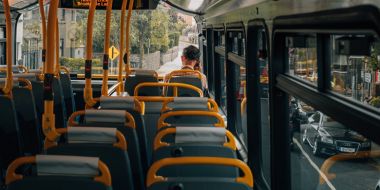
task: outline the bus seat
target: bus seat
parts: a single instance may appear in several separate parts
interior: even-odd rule
[[[160,116],[157,126],[158,130],[165,127],[176,126],[195,126],[208,127],[212,126],[221,127],[225,127],[225,121],[219,113],[211,111],[197,111],[191,110],[193,111],[172,111],[164,113]]]
[[[138,137],[140,148],[141,153],[141,157],[143,162],[144,171],[147,171],[148,167],[149,166],[151,162],[149,158],[150,152],[147,151],[147,141],[146,128],[143,116],[145,111],[144,108],[144,103],[142,103],[135,98],[130,96],[126,97],[106,97],[102,96],[104,97],[100,97],[100,107],[101,109],[110,110],[124,110],[130,113],[133,117],[135,121],[136,126],[136,130]]]
[[[162,112],[173,111],[186,111],[195,110],[206,111],[210,110],[211,112],[211,105],[210,107],[209,103],[211,100],[211,98],[209,102],[209,98],[203,97],[174,97],[170,99],[169,99],[163,103],[163,105]],[[216,103],[214,105],[218,106],[216,104]]]
[[[75,113],[75,104],[73,92],[70,76],[70,74],[68,73],[61,73],[60,75],[60,79],[62,87],[62,92],[63,94],[66,111],[66,116],[70,116],[74,111]]]
[[[42,148],[42,141],[41,126],[37,118],[37,113],[35,104],[32,90],[32,86],[26,87],[21,86],[19,87],[13,87],[12,92],[15,105],[20,132],[23,141],[24,153],[28,155],[34,155],[41,152]]]
[[[122,133],[115,128],[89,127],[70,127],[66,128],[57,129],[57,132],[61,134],[61,136],[57,144],[56,142],[52,142],[46,139],[45,148],[48,155],[66,155],[89,156],[98,157],[109,167],[112,178],[112,188],[115,190],[134,189],[133,181],[132,179],[133,175],[131,169],[132,164],[130,162],[127,149],[127,142]]]
[[[56,118],[56,127],[58,128],[62,128],[66,127],[67,116],[66,113],[66,108],[63,95],[62,85],[60,79],[54,77],[53,83],[54,101],[54,111]],[[35,101],[37,113],[37,116],[40,124],[42,119],[42,115],[44,111],[43,90],[43,81],[41,81],[36,73],[23,73],[21,74],[14,74],[14,76],[12,77],[19,78],[23,78],[29,80],[32,84],[33,90],[32,88]]]
[[[253,189],[254,181],[252,173],[247,165],[243,162],[237,159],[213,157],[182,157],[180,158],[165,158],[154,163],[148,171],[147,180],[147,186],[149,190],[168,189],[168,190],[173,189],[205,189],[209,190],[212,189],[240,189],[244,190]],[[199,169],[199,166],[220,166],[213,172],[221,174],[220,176],[202,176],[203,171]],[[224,167],[232,167],[241,170],[243,176],[238,175],[236,176],[222,176],[223,171],[218,171]],[[178,167],[178,173],[174,175],[163,175],[159,173],[162,168],[176,166]],[[199,175],[190,177],[185,175],[189,171],[183,170],[181,172],[181,166],[192,166],[194,171],[198,171]]]
[[[123,110],[93,110],[89,109],[89,110],[75,112],[69,119],[69,126],[81,126],[104,127],[113,127],[118,129],[125,137],[128,143],[128,150],[129,158],[131,163],[133,175],[137,182],[136,187],[144,188],[145,175],[144,175],[148,167],[141,159],[141,154],[139,142],[139,138],[136,131],[138,126],[136,126],[135,121],[133,117],[130,113]],[[83,116],[84,118],[83,122],[79,123],[74,121],[76,116]]]
[[[236,158],[236,146],[235,139],[231,132],[223,128],[205,127],[177,127],[173,128],[168,128],[161,131],[157,134],[154,143],[154,149],[155,149],[153,157],[155,161],[165,158],[170,157],[202,156],[223,157],[232,158]]]
[[[153,70],[144,70],[140,69],[138,70],[134,70],[133,73],[128,76],[125,81],[125,89],[128,94],[134,94],[134,90],[137,85],[141,83],[148,82],[158,82],[158,77],[157,73]],[[142,96],[161,96],[161,89],[158,87],[145,87],[145,88],[139,91],[139,95]]]
[[[155,137],[157,130],[157,122],[160,117],[161,113],[162,106],[163,102],[145,102],[145,110],[144,119],[146,128],[147,136],[147,148],[149,153],[152,153],[153,151],[153,140]]]
[[[199,88],[203,90],[202,83],[201,79],[200,79],[195,76],[173,76],[169,81],[169,83],[182,83],[192,85]],[[178,97],[199,97],[199,94],[189,89],[179,88],[178,91]],[[169,87],[167,90],[166,95],[167,96],[173,96],[173,88]]]
[[[8,96],[0,95],[0,124],[1,122],[0,129],[0,170],[5,170],[12,161],[23,154],[23,145],[21,136],[18,124],[16,110],[14,104],[14,102],[12,98]]]
[[[208,98],[202,97],[174,97],[170,99],[169,99],[163,103],[162,113],[166,113],[172,111],[192,111],[196,110],[203,111],[211,111],[218,112],[218,107],[217,103],[213,100]],[[181,116],[171,117],[167,119],[168,124],[169,123],[178,124],[191,124],[195,122],[193,121],[197,121],[197,124],[207,124],[214,123],[217,121],[212,118],[203,116],[196,116],[196,115],[191,117],[185,116]]]
[[[96,157],[65,156],[63,155],[36,155],[38,156],[21,157],[12,162],[7,172],[6,180],[7,190],[17,190],[32,189],[47,190],[54,189],[87,190],[111,190],[111,176],[107,165]],[[25,176],[16,173],[17,169],[24,165],[35,164],[37,173]]]

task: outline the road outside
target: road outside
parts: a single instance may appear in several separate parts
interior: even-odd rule
[[[169,62],[166,63],[161,66],[157,71],[158,75],[160,76],[164,76],[174,70],[182,69],[181,68],[182,63],[181,60],[182,50],[189,45],[193,45],[197,46],[196,44],[192,44],[187,42],[181,41],[179,43],[179,51],[178,55],[173,61]]]

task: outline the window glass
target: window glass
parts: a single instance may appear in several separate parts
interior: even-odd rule
[[[268,51],[267,36],[266,31],[263,27],[259,28],[255,31],[255,43],[257,43],[257,52],[252,52],[256,57],[256,61],[258,64],[260,74],[259,85],[260,107],[255,110],[260,110],[261,119],[261,148],[262,162],[263,174],[269,185],[270,183],[271,176],[270,169],[270,154],[271,144],[270,140],[269,107],[269,76],[268,59],[269,61],[268,55]]]
[[[380,158],[376,155],[380,150],[380,146],[357,132],[346,127],[334,118],[314,109],[296,98],[291,97],[289,104],[289,120],[291,155],[291,166],[292,188],[296,190],[307,189],[342,189],[346,190],[367,189],[375,189],[380,179],[380,175],[379,171],[380,165]],[[335,159],[336,161],[329,167],[325,164]],[[364,157],[359,159],[359,155]]]
[[[221,100],[220,105],[223,110],[224,110],[225,114],[227,114],[227,85],[226,76],[227,78],[226,70],[226,66],[225,57],[221,55],[217,55],[217,61],[216,63],[220,65],[221,71],[220,70],[221,79],[220,84],[221,82]]]
[[[331,40],[332,51],[331,68],[331,90],[348,98],[367,104],[376,108],[380,108],[380,81],[378,72],[380,67],[380,41],[371,35],[332,35]]]
[[[308,82],[309,83],[315,85],[317,84],[317,61],[316,40],[316,36],[309,36],[299,35],[297,36],[292,36],[286,37],[286,42],[288,54],[288,74]]]
[[[182,64],[180,57],[183,48],[189,45],[193,45],[198,46],[198,33],[196,24],[193,17],[177,12],[164,3],[158,6],[156,10],[134,10],[131,19],[130,44],[131,58],[130,56],[131,67],[136,68],[156,70],[161,75],[165,75],[173,70],[180,69]],[[59,39],[63,39],[60,44],[62,45],[60,51],[61,56],[60,61],[61,65],[68,67],[72,73],[84,74],[84,64],[86,40],[86,34],[88,10],[80,9],[59,9],[58,16],[60,35]],[[17,53],[17,61],[22,64],[31,69],[37,69],[42,67],[42,39],[41,22],[38,5],[22,12],[22,15],[18,24],[21,29],[17,31]],[[106,14],[106,10],[96,10],[95,14],[93,32],[93,74],[101,74],[104,48],[105,20]],[[112,13],[110,46],[115,48],[113,55],[110,60],[110,74],[116,74],[119,62],[119,57],[123,55],[123,50],[120,49],[120,10],[114,10]],[[45,5],[45,15],[48,11],[48,5]]]

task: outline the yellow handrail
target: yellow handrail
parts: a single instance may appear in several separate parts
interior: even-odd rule
[[[127,0],[123,0],[121,9],[120,28],[120,52],[118,70],[118,82],[123,82],[122,70],[123,66],[122,65],[123,61],[124,47],[124,35],[125,17],[125,11],[127,4]],[[122,85],[117,88],[117,94],[120,95],[124,90],[124,85]]]
[[[42,46],[43,44],[42,53],[42,57],[43,69],[43,73],[45,73],[46,63],[46,47],[47,43],[46,38],[46,20],[44,9],[44,5],[43,0],[39,0],[39,6],[41,18],[42,30],[42,43],[43,41]]]
[[[84,98],[86,105],[86,107],[93,107],[96,103],[96,102],[93,97],[93,95],[91,83],[91,74],[92,60],[93,32],[93,26],[95,10],[96,10],[97,0],[91,0],[90,5],[90,7],[88,16],[86,44],[86,51],[85,72],[85,81]]]
[[[237,183],[243,183],[252,188],[253,188],[254,184],[254,180],[253,175],[250,169],[245,163],[238,159],[229,158],[211,157],[181,157],[177,158],[165,158],[158,161],[153,164],[150,168],[148,172],[147,179],[147,187],[149,187],[153,184],[159,182],[167,181],[166,177],[156,175],[158,171],[162,168],[167,166],[180,165],[214,165],[231,166],[239,168],[243,172],[243,176],[235,178]]]
[[[325,173],[326,178],[329,180],[336,178],[336,174],[334,173],[329,173],[329,169],[338,161],[352,160],[355,159],[370,158],[368,157],[379,158],[380,156],[380,151],[359,151],[355,154],[351,154],[343,153],[335,155],[325,160],[321,167],[321,170],[324,175]],[[322,185],[323,184],[326,182],[324,178],[320,175],[319,183]]]
[[[47,27],[47,34],[46,65],[44,75],[44,111],[42,120],[42,124],[43,132],[47,139],[51,141],[55,141],[60,135],[56,131],[55,125],[54,102],[54,97],[52,88],[54,76],[54,61],[56,61],[55,52],[56,45],[55,42],[55,37],[57,17],[57,12],[59,1],[51,1],[50,3]]]
[[[7,73],[7,78],[5,82],[5,85],[3,89],[1,89],[4,94],[9,95],[11,94],[11,92],[13,84],[12,62],[12,33],[11,18],[9,2],[8,0],[4,0],[3,2],[5,18],[6,22],[6,53]]]
[[[109,56],[108,51],[110,44],[110,34],[111,26],[110,28],[112,13],[113,0],[108,0],[107,8],[106,13],[106,19],[104,47],[103,67],[103,72],[102,91],[102,96],[108,96],[108,87],[109,61]]]
[[[126,51],[125,53],[127,58],[125,65],[126,78],[130,73],[131,72],[130,65],[130,49],[129,51],[130,45],[130,41],[129,36],[130,32],[131,20],[132,12],[134,1],[135,0],[130,0],[129,3],[128,14],[127,18],[126,35]],[[124,85],[123,88],[125,88]],[[142,2],[137,2],[140,3]]]

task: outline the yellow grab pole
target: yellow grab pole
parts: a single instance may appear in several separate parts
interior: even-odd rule
[[[43,73],[45,73],[46,53],[46,23],[46,19],[44,9],[44,5],[43,0],[39,0],[39,6],[41,18],[42,30],[42,36],[43,44],[42,53]]]
[[[44,111],[42,120],[42,124],[43,132],[47,139],[51,141],[55,141],[60,135],[56,132],[55,126],[54,103],[53,85],[54,73],[54,62],[56,61],[55,50],[56,46],[55,41],[56,36],[55,34],[57,18],[58,0],[52,0],[50,3],[47,28],[47,36],[46,60],[44,78]]]
[[[56,39],[55,43],[56,45],[56,49],[55,50],[56,54],[55,58],[56,56],[55,72],[55,76],[58,77],[60,76],[60,70],[59,55],[59,28],[58,17],[57,19],[56,24],[55,28],[56,27]]]
[[[130,33],[131,19],[133,6],[134,2],[133,0],[129,1],[128,15],[127,18],[126,35],[126,53],[125,51],[126,60],[125,64],[126,78],[129,76],[131,70],[130,67],[130,49],[129,51],[130,43],[129,35]]]
[[[112,12],[113,0],[108,0],[107,8],[106,13],[106,26],[105,33],[104,48],[103,67],[103,73],[102,92],[102,96],[107,96],[108,94],[108,87],[109,61],[109,56],[108,51],[110,44],[110,33],[111,27],[110,27]]]
[[[118,70],[119,68],[118,77],[118,82],[121,83],[123,82],[122,72],[123,64],[122,66],[123,61],[124,49],[124,30],[125,22],[124,17],[125,19],[125,13],[127,4],[127,0],[123,0],[121,9],[120,28],[121,26],[120,33],[120,50],[121,54],[119,57],[119,65]],[[120,95],[123,90],[124,92],[124,85],[120,85],[117,89],[118,96],[119,95]]]
[[[95,11],[97,3],[97,0],[91,0],[88,18],[87,29],[86,46],[86,50],[85,71],[85,80],[84,99],[87,107],[93,107],[96,103],[96,102],[93,98],[91,82],[92,58],[92,49],[93,41],[92,43],[93,33],[93,24]]]
[[[6,24],[6,52],[7,76],[4,87],[2,90],[3,93],[7,95],[11,94],[12,86],[13,86],[12,60],[12,35],[10,7],[9,2],[8,0],[4,0],[3,2]]]

